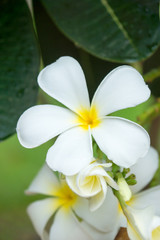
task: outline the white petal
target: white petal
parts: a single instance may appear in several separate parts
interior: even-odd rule
[[[150,145],[150,141],[148,133],[139,125],[135,123],[125,119],[117,117],[107,117],[102,120],[100,125],[92,129],[92,134],[100,148],[107,156],[108,158],[118,165],[127,168],[135,164],[138,159],[146,154],[148,150]]]
[[[89,197],[93,196],[97,194],[101,191],[101,183],[99,178],[95,176],[93,177],[89,177],[85,179],[83,180],[85,181],[81,181],[81,179],[79,179],[79,182],[77,181],[78,182],[77,185],[78,186],[80,190],[82,195],[80,196]]]
[[[89,207],[91,211],[94,211],[98,209],[103,203],[105,199],[107,192],[107,185],[105,179],[102,177],[100,177],[101,184],[102,190],[97,194],[89,199]]]
[[[109,185],[113,188],[117,190],[119,190],[119,188],[116,182],[107,174],[106,173],[105,179],[108,185]]]
[[[55,216],[55,217],[54,221],[50,230],[49,240],[67,240],[65,239],[72,240],[83,240],[81,239],[88,240],[92,240],[92,239],[82,228],[80,224],[76,218],[71,211],[67,212],[63,209],[63,208],[59,210]]]
[[[81,202],[73,207],[77,215],[83,219],[85,221],[97,229],[97,230],[105,232],[113,231],[114,229],[114,227],[119,219],[117,218],[119,217],[118,210],[118,202],[116,198],[113,194],[111,189],[108,186],[108,189],[106,197],[104,202],[101,206],[101,207],[96,210],[97,211],[91,212],[89,209],[88,202],[86,199],[82,198],[81,197]]]
[[[59,101],[72,110],[76,112],[82,108],[80,107],[84,107],[88,109],[90,105],[89,100],[88,92],[87,88],[84,74],[81,67],[77,61],[74,58],[70,57],[61,57],[54,63],[48,66],[41,71],[38,77],[38,82],[40,87],[49,95]]]
[[[93,175],[107,176],[107,174],[105,170],[104,169],[104,168],[108,168],[112,166],[112,164],[110,163],[106,163],[102,164],[95,161],[93,162],[86,167],[80,171],[79,175],[81,175],[85,178],[87,176],[95,176]]]
[[[95,162],[93,162],[83,169],[77,174],[72,176],[68,176],[67,175],[66,180],[70,188],[77,194],[83,197],[90,197],[95,195],[99,193],[101,196],[102,184],[106,180],[109,185],[118,190],[118,186],[114,180],[110,177],[104,169],[103,166],[105,167],[109,167],[112,165],[110,164],[102,164]],[[106,186],[106,182],[105,183],[105,188]]]
[[[104,176],[108,176],[104,168],[108,167],[108,168],[112,166],[112,164],[111,163],[107,163],[103,164],[96,162],[94,162],[91,164],[83,170],[82,170],[84,175],[88,176],[86,175],[92,176],[97,175]]]
[[[74,175],[91,162],[93,157],[92,148],[92,142],[91,138],[90,131],[83,130],[81,127],[77,127],[70,129],[59,136],[56,141],[54,145],[49,149],[46,160],[50,168],[56,171],[56,170],[66,175]]]
[[[131,187],[132,192],[135,193],[143,189],[152,179],[155,173],[158,168],[159,163],[159,159],[158,152],[153,148],[151,146],[148,152],[144,157],[139,159],[135,165],[131,166],[130,171],[130,173],[132,173],[136,175],[137,184],[132,186]]]
[[[90,175],[90,172],[83,170],[78,174],[76,182],[77,186],[81,192],[82,194],[82,196],[88,197],[93,196],[100,192],[102,188],[101,185],[100,179],[99,176],[94,176]],[[88,168],[87,166],[86,170]]]
[[[76,175],[70,176],[66,176],[66,179],[67,183],[73,192],[75,192],[77,195],[85,197],[77,186],[77,173]]]
[[[152,233],[151,235],[152,235],[151,239],[154,240],[159,240],[160,238],[160,217],[156,216],[154,216],[152,223],[151,229]]]
[[[56,191],[57,193],[57,190],[60,186],[60,184],[55,174],[51,171],[47,165],[44,165],[37,175],[34,179],[30,186],[29,187],[26,191],[27,194],[38,193],[42,194],[51,195],[53,196]]]
[[[123,213],[121,207],[120,209],[120,204],[119,207],[119,223],[120,227],[125,228],[127,228],[127,220],[124,214]]]
[[[83,221],[82,220],[81,225],[90,236],[92,236],[92,239],[95,240],[111,240],[115,239],[116,236],[118,232],[120,227],[119,227],[118,223],[117,226],[115,223],[113,231],[108,232],[106,233],[99,231],[98,232],[95,228]]]
[[[145,83],[141,75],[133,68],[129,66],[120,66],[109,73],[104,79],[99,86],[93,98],[92,105],[96,105],[99,112],[99,116],[103,116],[124,108],[133,107],[145,101],[149,98],[150,94],[150,91],[148,87]]]
[[[37,147],[38,146],[45,142],[61,133],[67,129],[72,127],[76,125],[76,123],[74,123],[75,119],[75,114],[69,110],[61,107],[50,105],[39,105],[30,108],[23,113],[19,119],[17,125],[17,130],[18,138],[20,142],[24,147],[29,148]]]
[[[160,186],[157,186],[141,192],[133,196],[133,199],[130,200],[128,204],[138,209],[144,208],[150,206],[152,206],[154,208],[156,215],[160,215]]]
[[[27,209],[28,214],[30,217],[36,231],[41,238],[43,238],[45,233],[44,232],[45,227],[47,223],[50,218],[54,213],[57,209],[58,208],[57,199],[52,198],[48,198],[43,200],[37,201],[35,202],[30,205],[29,206]]]
[[[94,162],[80,172],[79,174],[80,176],[81,172],[85,175],[92,176],[99,176],[97,177],[103,176],[109,185],[115,189],[118,190],[118,186],[114,180],[110,177],[104,168],[108,168],[112,166],[112,164],[110,163],[101,164],[97,162]]]
[[[154,214],[153,209],[150,207],[139,210],[131,208],[128,205],[127,210],[128,217],[127,215],[128,222],[127,231],[130,238],[130,239],[137,240],[143,239],[148,240],[150,239],[150,227],[152,223],[152,218],[153,220]]]

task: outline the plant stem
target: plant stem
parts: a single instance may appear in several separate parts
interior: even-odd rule
[[[134,62],[136,63],[132,63],[131,66],[135,68],[136,70],[142,74],[143,74],[143,66],[142,62]]]
[[[139,115],[137,119],[138,119],[138,124],[143,125],[152,121],[160,114],[160,99],[156,99],[158,100],[155,104],[150,107],[144,112],[140,115]]]
[[[159,68],[153,69],[149,72],[144,75],[144,78],[145,82],[149,82],[147,83],[154,82],[152,81],[158,77],[160,77],[160,66]]]
[[[130,226],[130,227],[134,233],[136,237],[137,240],[142,240],[143,238],[138,228],[135,223],[134,219],[131,213],[130,214],[128,208],[127,210],[127,205],[123,199],[120,194],[117,190],[112,190],[114,191],[114,195],[116,196],[118,200],[122,210],[124,214],[127,219],[128,226]],[[128,227],[127,228],[128,230]]]

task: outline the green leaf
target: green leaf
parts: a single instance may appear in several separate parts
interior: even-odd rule
[[[59,30],[55,25],[48,15],[44,7],[41,2],[42,1],[36,0],[33,3],[34,15],[36,28],[42,55],[44,65],[46,66],[46,65],[50,64],[55,61],[60,57],[66,55],[72,56],[77,59],[78,54],[78,50],[73,43],[66,38]]]
[[[38,49],[36,45],[36,40],[34,34],[32,25],[31,18],[28,8],[25,1],[17,0],[2,0],[0,3],[0,16],[1,14],[0,23],[1,34],[0,45],[0,60],[1,64],[0,79],[0,138],[1,140],[14,133],[17,121],[22,112],[29,107],[35,104],[37,96],[37,88],[36,77],[38,73],[39,67],[39,56]]]
[[[82,1],[66,0],[53,1],[51,0],[41,0],[46,8],[50,16],[64,34],[72,40],[77,45],[92,54],[102,59],[119,62],[132,62],[144,59],[150,56],[157,48],[160,42],[160,31],[158,11],[158,0],[153,1],[139,0],[134,1],[132,0],[93,0],[80,0]]]
[[[99,59],[93,56],[79,48],[76,47],[73,42],[72,42],[62,34],[56,26],[48,15],[43,5],[39,0],[33,1],[34,10],[34,14],[37,32],[42,54],[43,62],[45,66],[52,63],[62,56],[71,56],[78,60],[83,69],[85,75],[89,92],[91,99],[99,84],[108,72],[119,65],[117,64]],[[53,104],[55,104],[55,100],[54,102]]]

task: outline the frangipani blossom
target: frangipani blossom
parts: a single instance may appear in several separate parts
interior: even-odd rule
[[[115,199],[112,193],[111,189],[108,189],[108,193],[104,202],[102,206],[97,210],[92,213],[89,209],[88,200],[80,197],[74,193],[73,193],[64,180],[59,180],[49,168],[45,165],[31,184],[29,188],[26,192],[29,194],[38,193],[48,195],[45,199],[36,201],[28,207],[27,211],[33,223],[35,229],[39,236],[44,240],[64,240],[68,239],[73,240],[107,240],[113,240],[115,237],[119,229],[119,222],[116,214],[117,208],[117,199]],[[50,222],[49,232],[47,229],[47,225],[50,219]],[[82,219],[79,222],[78,218]],[[52,218],[54,214],[54,220]]]
[[[80,171],[78,174],[71,176],[66,177],[66,180],[69,186],[74,192],[80,196],[84,197],[89,198],[90,210],[93,211],[100,207],[103,203],[105,199],[107,192],[107,184],[111,186],[113,188],[117,190],[118,190],[118,186],[114,180],[109,175],[104,168],[109,168],[113,164],[109,163],[101,164],[95,161]]]
[[[141,75],[133,68],[129,66],[121,66],[115,69],[108,74],[101,83],[94,95],[90,105],[88,92],[84,75],[79,63],[74,59],[70,57],[62,57],[52,64],[43,69],[38,76],[38,81],[39,85],[46,93],[66,106],[67,108],[51,105],[41,105],[32,107],[24,112],[20,118],[17,125],[17,132],[20,143],[25,147],[30,148],[36,147],[54,137],[59,135],[55,143],[48,151],[46,159],[47,163],[51,169],[59,171],[66,175],[73,175],[77,173],[91,162],[93,157],[92,142],[92,135],[99,147],[108,157],[111,160],[118,165],[124,167],[129,167],[135,163],[138,159],[146,154],[149,148],[150,140],[146,131],[140,126],[133,122],[120,117],[106,116],[107,115],[121,109],[133,107],[147,100],[150,95],[150,91],[148,87],[145,83]]]
[[[121,221],[121,227],[127,227],[128,234],[131,240],[155,240],[160,239],[160,201],[160,185],[149,189],[148,190],[141,191],[152,179],[154,174],[158,167],[159,158],[158,160],[158,154],[154,148],[150,148],[149,152],[144,158],[139,160],[137,164],[131,168],[131,172],[135,174],[138,180],[136,185],[131,187],[131,191],[133,188],[134,194],[124,205],[122,210],[120,207]],[[142,192],[137,193],[138,191]],[[159,238],[155,238],[158,236]]]

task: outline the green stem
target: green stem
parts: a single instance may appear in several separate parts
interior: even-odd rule
[[[157,102],[153,105],[150,107],[144,112],[140,115],[139,115],[137,119],[138,119],[138,124],[143,125],[152,121],[158,116],[159,116],[160,112],[160,102],[158,98],[158,102]]]
[[[122,209],[125,209],[126,205],[125,201],[124,201],[119,192],[120,191],[114,190],[116,189],[112,189],[114,193],[114,194],[117,198],[119,202]]]
[[[94,158],[101,161],[102,160],[103,160],[107,161],[108,159],[106,155],[102,152],[93,138],[92,137],[93,145],[93,152]]]
[[[144,75],[144,78],[145,82],[149,82],[147,83],[151,82],[158,77],[160,77],[160,66],[159,68],[153,69],[149,72]]]
[[[129,224],[130,226],[132,229],[132,230],[134,233],[137,239],[138,240],[142,240],[143,238],[139,230],[136,225],[135,226],[134,220],[131,214],[130,215],[127,209],[127,205],[121,196],[119,192],[120,191],[114,190],[113,189],[114,194],[117,198],[121,207],[122,210],[124,214],[127,219],[128,226]]]
[[[129,64],[133,67],[142,74],[143,74],[143,66],[142,62],[136,62],[131,64]]]

